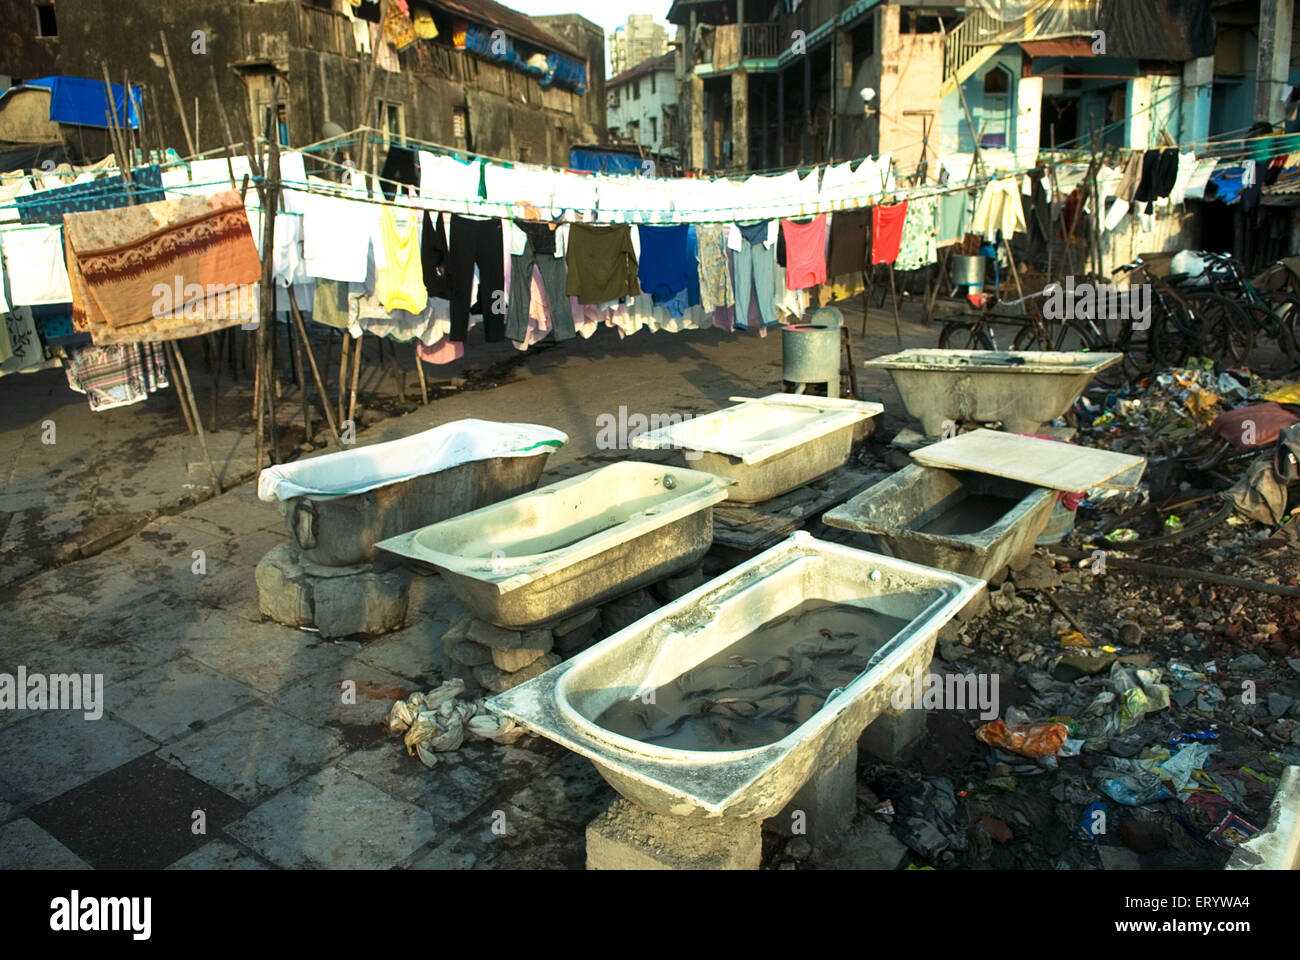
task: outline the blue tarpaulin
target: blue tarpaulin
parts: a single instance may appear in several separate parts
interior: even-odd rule
[[[575,147],[571,148],[569,165],[572,170],[624,174],[638,174],[643,172],[644,162],[637,154],[633,154]]]
[[[557,54],[548,54],[547,59],[547,72],[538,83],[543,89],[555,85],[582,95],[586,93],[587,85],[587,68],[586,63]]]
[[[57,123],[104,128],[109,127],[105,84],[101,81],[73,77],[55,76],[26,81],[21,87],[41,87],[49,89],[51,94],[50,120]],[[140,112],[143,108],[142,90],[136,86],[132,88],[131,104],[127,104],[124,86],[120,84],[111,84],[116,122],[120,125],[138,129]]]
[[[583,95],[586,91],[587,83],[587,68],[585,62],[553,53],[545,55],[546,69],[534,65],[520,55],[510,38],[497,36],[498,31],[491,31],[486,27],[471,23],[467,27],[465,41],[466,49],[481,56],[504,62],[520,70],[538,77],[540,86],[544,89],[554,85]]]

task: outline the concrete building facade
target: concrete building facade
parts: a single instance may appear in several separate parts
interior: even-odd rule
[[[640,64],[610,79],[607,83],[607,123],[610,141],[634,144],[652,153],[678,158],[681,139],[676,55],[669,53]]]
[[[639,64],[667,53],[669,44],[667,29],[648,14],[631,14],[625,24],[615,29],[609,40],[609,67],[612,74],[617,75]]]
[[[794,10],[753,0],[675,0],[667,18],[678,27],[682,52],[681,99],[687,169],[712,172],[758,170],[891,153],[900,172],[936,175],[936,156],[982,147],[1008,149],[1030,164],[1040,147],[1149,147],[1165,134],[1183,144],[1250,125],[1254,119],[1287,122],[1286,84],[1300,85],[1300,74],[1292,68],[1294,0],[1262,1],[1158,0],[1136,5],[1118,0],[1058,0],[1048,6],[1053,29],[1043,31],[1044,18],[1003,22],[967,0],[807,0]]]

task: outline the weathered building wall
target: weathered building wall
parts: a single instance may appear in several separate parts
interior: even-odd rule
[[[604,30],[584,17],[573,14],[546,16],[533,16],[533,21],[585,54],[588,61],[588,88],[584,97],[568,94],[579,101],[578,108],[584,123],[590,126],[590,132],[584,134],[586,143],[605,143],[607,139],[605,111],[606,107],[606,48]]]
[[[60,73],[60,57],[63,42],[58,38],[36,38],[36,14],[31,0],[0,0],[0,74],[14,83]]]
[[[194,99],[199,98],[198,150],[209,150],[226,143],[212,97],[211,75],[214,71],[236,141],[246,138],[248,95],[243,81],[229,69],[230,63],[264,61],[287,74],[287,118],[291,143],[303,144],[321,140],[327,119],[347,129],[374,122],[374,101],[381,99],[404,106],[406,136],[455,148],[468,148],[453,132],[454,110],[468,109],[470,146],[474,151],[505,158],[567,165],[570,144],[604,140],[604,36],[599,27],[578,17],[547,18],[551,31],[598,60],[588,71],[597,82],[584,97],[562,89],[542,90],[536,78],[454,49],[418,44],[399,54],[400,73],[377,68],[369,105],[360,103],[372,55],[356,52],[350,25],[343,17],[289,0],[236,5],[228,0],[184,0],[136,5],[114,0],[59,0],[60,73],[91,78],[102,77],[101,62],[107,61],[114,81],[120,83],[125,70],[131,81],[153,89],[146,97],[146,125],[154,119],[155,102],[165,144],[184,154],[188,148],[168,79],[158,31],[164,31],[192,135]],[[146,145],[156,146],[156,133],[146,130]]]
[[[922,115],[904,116],[905,111],[931,111],[928,150],[931,171],[936,171],[942,103],[941,99],[943,44],[941,34],[903,34],[899,32],[899,7],[892,4],[885,8],[881,20],[882,33],[878,95],[879,133],[874,153],[892,153],[896,169],[909,176],[921,161],[926,119]]]

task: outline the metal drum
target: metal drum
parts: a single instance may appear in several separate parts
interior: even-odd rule
[[[951,268],[952,279],[954,284],[960,286],[977,286],[982,287],[985,281],[987,258],[983,256],[970,256],[956,255],[952,257]]]
[[[839,398],[841,359],[841,326],[822,323],[809,323],[783,326],[783,379],[798,384],[826,383],[828,398]]]

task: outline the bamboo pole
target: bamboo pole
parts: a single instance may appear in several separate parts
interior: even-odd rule
[[[196,155],[198,151],[190,131],[168,47],[165,31],[160,30],[159,34],[163,51],[165,64],[176,107],[180,116],[183,130],[190,156]]]
[[[360,337],[355,338],[355,347],[352,365],[350,398],[347,421],[352,421],[355,432],[355,425],[354,421],[356,406],[358,379],[362,356],[363,333]]]
[[[218,115],[226,141],[226,155],[228,171],[232,189],[236,186],[235,176],[233,166],[233,138],[227,113],[221,98],[219,87],[216,76],[215,68],[210,62],[209,67],[210,79],[213,95],[218,108]]]
[[[289,333],[293,348],[293,357],[295,372],[299,387],[301,396],[305,431],[305,442],[310,443],[312,435],[312,427],[310,403],[302,353],[301,336],[295,336],[291,329]]]
[[[337,386],[338,404],[337,412],[338,416],[339,429],[342,429],[345,416],[345,399],[347,386],[349,351],[351,346],[350,335],[345,328],[341,333],[341,349],[339,373]]]
[[[106,118],[110,134],[110,139],[121,177],[128,184],[130,183],[131,169],[127,163],[125,150],[116,119],[116,106],[106,61],[101,61],[104,79],[107,104],[106,113]]]
[[[340,440],[337,426],[334,420],[325,383],[324,383],[308,338],[307,330],[291,286],[288,291],[291,314],[301,341],[306,350],[306,354],[309,361],[312,375],[321,398],[321,405],[324,411],[327,423],[336,440]],[[304,392],[307,386],[303,383]]]
[[[428,396],[427,383],[422,364],[423,362],[420,355],[420,345],[418,341],[414,344],[415,363],[421,389],[423,405],[427,405],[429,401]]]
[[[899,315],[898,300],[895,279],[895,271],[892,261],[888,266],[890,282],[892,307],[894,316],[897,342],[900,347],[902,346],[901,331],[901,324]]]
[[[162,131],[162,127],[159,108],[157,102],[156,93],[151,83],[148,88],[149,99],[154,119],[152,125],[158,145],[158,155],[159,163],[164,163],[166,155],[166,149]]]
[[[211,476],[215,492],[219,494],[223,493],[220,481],[210,456],[205,436],[184,358],[179,344],[173,341],[168,341],[175,355],[184,385],[186,395],[195,415],[195,425],[205,463]]]
[[[129,71],[124,70],[123,84],[124,90],[124,97],[123,114],[120,125],[127,150],[127,160],[129,168],[134,168],[136,146],[135,142],[136,138],[129,122],[134,105],[129,78]]]
[[[189,434],[193,435],[195,431],[190,409],[187,405],[177,364],[171,354],[169,342],[164,341],[163,348],[164,359],[168,366],[171,378],[171,382],[176,392],[179,405]]]

